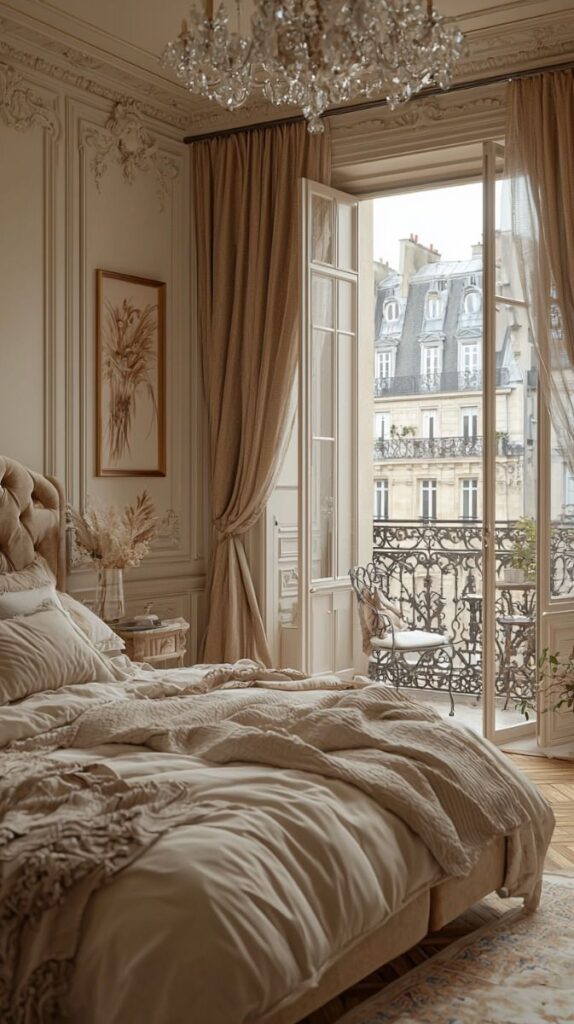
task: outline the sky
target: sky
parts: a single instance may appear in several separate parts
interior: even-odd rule
[[[409,193],[374,200],[373,251],[374,258],[387,260],[394,269],[399,269],[399,239],[416,234],[420,243],[434,246],[446,260],[463,260],[471,258],[471,246],[482,240],[482,183],[472,183],[459,186],[432,189],[423,192]]]

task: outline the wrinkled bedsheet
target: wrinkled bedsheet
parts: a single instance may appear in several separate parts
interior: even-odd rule
[[[189,807],[210,809],[162,833],[117,869],[90,897],[78,928],[77,952],[60,1019],[78,1024],[132,1024],[132,1020],[160,1024],[246,1024],[316,984],[330,962],[445,874],[445,853],[440,845],[431,854],[432,837],[423,843],[415,822],[408,823],[347,769],[368,768],[372,745],[349,738],[369,706],[374,729],[379,729],[384,699],[381,687],[339,694],[337,681],[324,681],[332,690],[284,692],[269,678],[266,689],[254,689],[250,667],[214,675],[209,669],[146,673],[120,684],[88,684],[30,698],[10,708],[0,708],[0,743],[6,751],[59,763],[109,772],[128,787],[178,790]],[[520,846],[541,849],[551,831],[551,817],[535,791],[526,786],[513,827],[538,813],[543,819],[522,833]],[[383,756],[398,763],[408,739],[399,698],[391,691],[386,714],[391,727]],[[456,750],[476,748],[476,738],[438,722],[432,712],[421,720],[424,735],[456,734]],[[489,751],[490,769],[502,771],[502,757]],[[513,880],[516,892],[525,883],[517,860]],[[509,769],[509,790],[522,785]],[[469,823],[460,821],[460,838]]]

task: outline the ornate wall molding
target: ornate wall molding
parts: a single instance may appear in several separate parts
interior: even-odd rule
[[[35,126],[45,129],[56,140],[60,133],[60,122],[56,112],[20,75],[13,66],[0,62],[0,115],[5,124],[18,130],[27,130]]]
[[[42,54],[35,53],[5,40],[0,40],[0,56],[22,67],[46,76],[64,85],[116,103],[124,101],[127,93],[138,97],[142,114],[163,124],[170,125],[183,133],[191,129],[192,117],[187,110],[186,96],[177,99],[170,93],[127,72],[113,69],[81,52],[58,44],[47,37],[43,44],[36,40],[36,46],[42,45]],[[116,77],[118,78],[116,87],[108,83]],[[53,59],[47,59],[46,53],[53,55]]]
[[[157,141],[144,124],[142,119],[140,107],[136,102],[124,100],[115,104],[112,113],[104,128],[94,125],[84,125],[82,130],[81,145],[94,151],[90,164],[98,192],[110,157],[120,166],[124,180],[127,184],[133,184],[137,172],[153,172],[156,180],[156,187],[161,209],[164,209],[171,182],[178,177],[179,167],[175,160],[160,151]]]

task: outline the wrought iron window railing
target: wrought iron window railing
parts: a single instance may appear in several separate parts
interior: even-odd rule
[[[380,461],[398,459],[420,459],[474,457],[481,457],[483,452],[483,437],[475,435],[464,436],[432,438],[410,437],[393,437],[386,439],[374,439],[374,461]],[[524,449],[522,443],[510,441],[507,436],[497,437],[497,452],[498,456],[517,457],[523,455]]]
[[[374,393],[375,397],[412,395],[434,393],[448,393],[473,390],[482,390],[483,382],[482,370],[478,370],[433,372],[423,375],[376,377],[374,383]],[[496,387],[509,386],[509,372],[507,368],[499,368],[496,372]]]
[[[374,523],[373,562],[387,574],[389,595],[401,603],[402,616],[411,628],[445,632],[452,638],[454,654],[453,693],[480,695],[482,687],[482,523],[456,520],[435,522],[380,520]],[[500,522],[495,531],[496,570],[496,650],[497,654],[496,693],[512,709],[519,698],[533,695],[536,669],[535,631],[536,592],[533,580],[516,578],[521,575],[512,567],[513,551],[518,541],[523,539],[519,522]],[[565,520],[553,524],[551,536],[551,585],[553,594],[574,595],[574,522]],[[416,674],[416,686],[441,691],[446,688],[444,677],[428,663]],[[412,679],[404,685],[414,685]]]

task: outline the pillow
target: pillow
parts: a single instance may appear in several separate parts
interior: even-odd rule
[[[20,616],[30,615],[44,607],[59,606],[59,603],[54,584],[53,583],[33,590],[9,591],[0,595],[0,620]]]
[[[89,608],[67,594],[59,592],[58,596],[62,606],[72,619],[77,627],[82,631],[99,651],[104,653],[119,652],[125,649],[125,642],[101,619]]]
[[[22,617],[17,617],[0,621],[0,705],[21,699],[33,693],[57,689],[67,685],[92,681],[114,681],[119,678],[111,660],[104,658],[75,626],[63,609],[54,607]]]
[[[23,569],[12,572],[0,573],[0,594],[31,590],[50,585],[55,586],[56,580],[47,563],[40,555],[36,555],[33,561]]]

